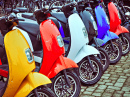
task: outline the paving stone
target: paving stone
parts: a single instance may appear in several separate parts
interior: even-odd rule
[[[108,76],[103,76],[100,78],[107,79],[110,77]]]
[[[120,83],[116,82],[114,86],[121,87],[122,87],[124,83]]]
[[[85,90],[93,92],[96,88],[88,88]]]
[[[114,92],[113,97],[122,97],[124,95],[120,94],[115,94]]]
[[[124,76],[120,76],[120,78],[122,78],[126,79],[128,77]]]
[[[102,89],[97,89],[93,92],[99,93],[103,93],[105,91]]]
[[[102,97],[112,97],[113,94],[111,93],[103,93]]]
[[[118,82],[125,82],[126,79],[119,78],[117,81]]]
[[[111,80],[107,79],[108,80],[104,79],[103,82],[111,82]]]
[[[130,74],[130,69],[126,69],[128,70],[124,70],[123,72],[129,74]]]
[[[103,85],[106,83],[104,82],[99,82],[96,84]]]
[[[113,86],[113,83],[106,83],[105,85],[109,86]]]
[[[130,97],[130,93],[128,94],[124,94],[123,97]]]
[[[105,93],[114,93],[115,90],[113,89],[108,89],[108,87],[105,91]]]
[[[101,96],[101,94],[103,93],[94,93],[91,95],[96,96],[102,97]]]
[[[122,91],[126,91],[130,92],[130,88],[128,87],[124,87],[123,86]]]
[[[107,86],[105,85],[100,85],[99,84],[98,89],[106,89]]]
[[[90,95],[93,93],[89,91],[84,91],[83,94]]]
[[[116,90],[120,90],[120,88],[118,87],[113,86],[109,86],[106,88]]]

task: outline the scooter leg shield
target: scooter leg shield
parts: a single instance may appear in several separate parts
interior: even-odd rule
[[[52,78],[58,74],[59,72],[65,69],[72,68],[78,68],[78,65],[72,60],[68,58],[64,57],[61,55],[56,61],[55,63],[48,74],[47,77]]]
[[[15,97],[26,97],[31,91],[39,86],[51,83],[50,79],[44,75],[36,72],[30,72],[23,81],[20,86],[16,94],[15,93]]]
[[[96,55],[101,53],[97,50],[97,49],[92,46],[88,45],[84,45],[77,55],[75,59],[74,60],[75,63],[79,63],[81,60],[87,56],[92,55]]]

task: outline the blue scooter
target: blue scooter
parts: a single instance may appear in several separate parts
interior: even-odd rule
[[[97,38],[102,39],[104,42],[104,44],[102,44],[103,48],[105,49],[108,54],[110,59],[110,63],[115,63],[119,61],[121,57],[122,53],[122,48],[120,44],[115,41],[116,39],[120,39],[119,38],[115,33],[109,31],[110,27],[109,25],[109,21],[107,16],[104,10],[100,4],[101,1],[99,0],[90,0],[91,7],[94,9],[94,13],[92,14],[95,14],[96,18],[95,16],[97,22],[98,32]]]

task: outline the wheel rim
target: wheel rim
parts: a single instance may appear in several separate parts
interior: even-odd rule
[[[126,39],[128,38],[124,37],[123,36],[124,42],[123,41],[120,36],[120,42],[122,46],[122,51],[123,53],[127,53],[129,50],[129,40],[128,40]]]
[[[120,52],[117,46],[118,45],[113,44],[115,50],[114,52],[110,44],[107,44],[104,49],[105,49],[105,50],[108,54],[110,61],[115,61],[119,56],[119,52]]]
[[[70,83],[70,87],[71,85],[70,89],[69,87],[66,83],[64,75],[60,75],[56,80],[54,83],[54,90],[55,94],[59,97],[73,97],[76,92],[76,82],[73,77],[72,77],[69,75],[67,75],[69,79]]]
[[[102,51],[100,51],[101,59],[102,57],[101,61],[103,68],[105,67],[107,63],[107,59],[105,55]]]
[[[91,64],[92,63],[94,68],[96,71],[97,72],[93,73],[92,69],[91,69],[89,64],[88,61],[89,60],[84,60],[86,61],[83,61],[79,68],[79,70],[80,76],[79,76],[81,80],[85,82],[93,80],[98,76],[99,72],[99,67],[97,63],[95,61],[91,60]]]
[[[38,92],[39,96],[40,97],[49,97],[46,93],[40,92]],[[27,97],[35,97],[35,95],[36,94],[32,93]]]

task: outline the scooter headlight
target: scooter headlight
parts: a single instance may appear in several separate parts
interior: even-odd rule
[[[31,63],[33,60],[33,58],[31,50],[29,48],[25,50],[25,53],[27,57],[29,63]]]
[[[85,38],[89,37],[88,36],[88,34],[86,29],[85,26],[82,30]]]
[[[60,34],[58,37],[57,35],[57,40],[60,47],[63,47],[64,45],[63,39],[62,38]]]

